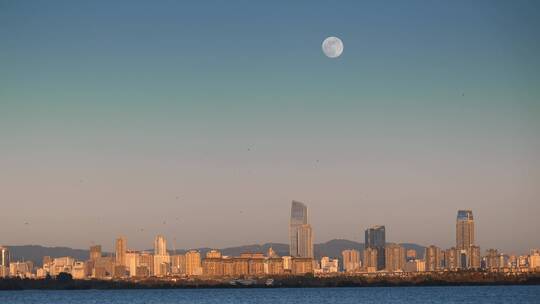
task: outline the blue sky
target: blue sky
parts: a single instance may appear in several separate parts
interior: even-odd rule
[[[5,187],[0,196],[4,211],[0,216],[0,231],[14,230],[0,242],[8,244],[36,243],[85,247],[92,241],[109,244],[117,234],[126,234],[131,247],[145,248],[158,232],[177,239],[178,247],[219,246],[272,241],[286,241],[289,204],[292,199],[303,201],[309,206],[317,242],[339,237],[361,240],[363,228],[376,224],[387,224],[388,240],[452,246],[456,209],[472,208],[478,220],[479,245],[521,251],[540,246],[538,235],[540,164],[540,5],[535,1],[315,1],[256,3],[252,1],[0,1],[0,181]],[[326,36],[339,36],[346,46],[339,59],[326,58],[319,47]],[[64,226],[82,223],[80,230],[65,231]],[[197,226],[199,234],[184,233]]]

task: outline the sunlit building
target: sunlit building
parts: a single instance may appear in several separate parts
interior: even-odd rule
[[[377,262],[378,252],[377,254],[377,249],[373,248],[365,248],[363,252],[363,254],[364,268],[366,272],[376,272],[378,268]]]
[[[360,270],[361,266],[360,252],[358,250],[351,249],[342,251],[342,255],[344,271],[347,272],[355,272]]]
[[[290,255],[293,257],[298,257],[313,258],[313,234],[311,226],[308,223],[308,211],[306,205],[297,201],[292,201],[290,223],[289,227],[290,249]]]
[[[406,259],[405,252],[405,248],[398,244],[388,244],[385,248],[385,261],[386,265],[385,270],[391,272],[403,271],[405,265]]]
[[[425,271],[438,271],[442,269],[442,265],[444,261],[443,259],[443,255],[441,249],[433,245],[432,245],[425,248],[424,261],[425,259]]]
[[[385,226],[378,225],[380,226],[375,226],[368,228],[365,232],[365,248],[377,249],[377,270],[385,269],[385,249],[386,241]]]
[[[102,252],[101,245],[94,245],[90,247],[90,260],[95,261],[100,258],[102,257]]]
[[[185,254],[186,264],[186,274],[189,276],[202,275],[201,255],[200,255],[199,251],[195,250],[190,250]]]
[[[127,248],[127,241],[125,237],[118,237],[120,238],[116,239],[115,246],[115,261],[117,266],[127,266],[126,256]]]

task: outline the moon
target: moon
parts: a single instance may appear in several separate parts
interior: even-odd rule
[[[328,37],[323,41],[322,46],[322,50],[325,55],[330,58],[336,58],[340,56],[342,54],[344,47],[343,43],[339,38],[331,36],[332,37]]]

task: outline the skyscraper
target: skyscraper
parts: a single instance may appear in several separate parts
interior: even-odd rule
[[[10,259],[9,254],[9,250],[5,247],[0,246],[0,278],[7,277],[9,274],[9,265]]]
[[[95,261],[101,258],[102,254],[101,245],[94,245],[90,247],[90,259],[91,261]]]
[[[154,276],[163,276],[167,275],[170,270],[170,257],[167,251],[166,240],[162,235],[158,235],[155,239],[154,246]]]
[[[342,250],[343,267],[346,272],[354,272],[359,270],[361,266],[360,257],[360,252],[357,250],[352,249],[348,250]]]
[[[308,223],[308,213],[306,205],[297,201],[292,201],[289,231],[290,243],[290,255],[293,257],[298,257],[313,258],[313,235],[311,227]]]
[[[425,252],[424,256],[425,262],[425,271],[437,271],[441,269],[442,259],[443,261],[443,255],[441,249],[433,245],[432,245],[425,248]]]
[[[309,224],[305,224],[300,226],[297,231],[298,245],[298,257],[310,258],[314,258],[313,249],[313,240],[312,229]]]
[[[365,248],[377,249],[377,270],[381,270],[385,268],[385,226],[375,226],[368,228],[365,232]]]
[[[456,225],[456,248],[458,252],[458,266],[463,269],[474,268],[479,268],[479,247],[475,246],[475,225],[472,210],[459,210],[457,214]]]
[[[456,226],[456,248],[460,250],[462,249],[466,249],[475,244],[474,221],[473,214],[471,210],[459,210],[457,215]]]
[[[10,261],[10,256],[8,248],[0,246],[0,265],[9,269]]]
[[[115,257],[116,265],[123,266],[127,266],[126,256],[127,248],[127,241],[125,237],[120,237],[116,239],[115,248]]]
[[[405,248],[398,244],[390,244],[385,247],[385,267],[388,272],[404,271],[406,260]]]
[[[374,272],[378,269],[377,264],[377,258],[378,254],[377,253],[377,249],[373,248],[368,248],[366,247],[363,252],[363,254],[364,268],[366,272]]]
[[[157,255],[167,255],[167,251],[166,240],[162,235],[157,235],[159,236],[156,236],[154,244],[154,254]]]

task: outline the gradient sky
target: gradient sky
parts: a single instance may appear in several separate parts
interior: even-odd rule
[[[64,245],[83,249],[96,242],[110,250],[117,235],[126,235],[129,249],[151,248],[154,235],[162,233],[179,248],[206,246],[219,247],[268,242],[287,242],[290,204],[293,199],[307,203],[316,243],[340,237],[363,242],[363,229],[374,224],[386,224],[388,240],[449,247],[455,244],[455,219],[458,208],[472,209],[476,218],[478,243],[483,251],[491,246],[514,254],[540,245],[540,2],[536,1],[356,1],[288,1],[115,1],[0,1],[0,244]],[[339,59],[327,59],[320,50],[324,37],[338,35],[346,46]]]

